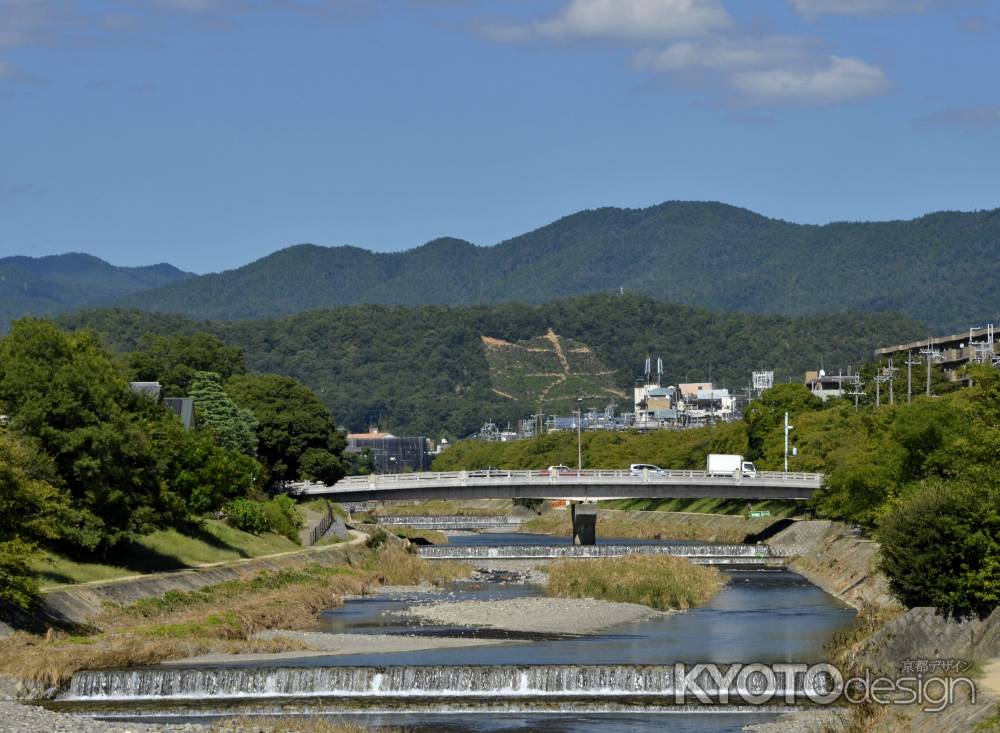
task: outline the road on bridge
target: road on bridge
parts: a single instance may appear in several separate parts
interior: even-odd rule
[[[404,501],[446,499],[456,500],[510,498],[588,501],[607,499],[691,499],[700,498],[754,500],[805,500],[811,498],[823,483],[823,475],[812,473],[758,472],[753,476],[745,474],[712,474],[706,471],[676,470],[634,473],[628,470],[585,470],[579,471],[507,470],[405,473],[347,477],[332,486],[310,483],[296,483],[290,487],[293,493],[306,496],[325,496],[337,501]]]

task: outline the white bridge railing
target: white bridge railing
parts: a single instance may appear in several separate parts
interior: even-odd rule
[[[754,481],[768,484],[790,482],[820,482],[823,474],[799,472],[758,472],[754,474],[692,470],[664,470],[657,472],[645,470],[639,473],[618,469],[576,469],[568,471],[526,470],[458,471],[444,472],[418,472],[345,477],[337,482],[336,486],[359,487],[377,484],[428,482],[437,484],[455,482],[487,480],[504,483],[519,483],[527,479],[532,483],[545,482],[552,483],[565,482],[582,483],[591,480],[595,483],[674,483],[680,481],[715,479]]]
[[[697,470],[670,470],[633,472],[627,469],[558,470],[491,470],[379,474],[345,477],[332,487],[304,482],[289,484],[291,492],[301,494],[380,490],[390,491],[395,488],[495,486],[529,486],[552,485],[581,486],[667,486],[676,485],[786,487],[815,489],[822,485],[823,474],[799,472],[758,472],[754,474],[738,472],[712,472]]]

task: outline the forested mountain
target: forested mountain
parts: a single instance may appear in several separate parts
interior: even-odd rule
[[[510,304],[460,307],[367,305],[311,312],[275,319],[200,322],[180,316],[121,310],[94,310],[63,316],[59,321],[70,328],[94,328],[118,351],[134,350],[144,333],[175,334],[209,332],[243,351],[248,369],[292,376],[313,389],[330,408],[339,424],[362,430],[373,420],[396,432],[460,436],[476,431],[487,417],[502,423],[530,414],[534,405],[493,391],[517,380],[508,368],[491,372],[485,341],[526,342],[552,332],[592,350],[594,359],[611,371],[608,384],[629,392],[648,354],[663,357],[667,382],[708,379],[737,390],[745,386],[753,369],[775,369],[777,380],[802,379],[802,372],[822,365],[831,370],[869,360],[876,345],[897,343],[923,335],[926,328],[899,315],[855,313],[803,317],[763,316],[712,312],[625,294],[586,296],[542,305]],[[596,398],[584,403],[585,408],[603,408]],[[506,384],[493,384],[499,373]]]
[[[584,211],[492,247],[478,247],[458,239],[438,239],[406,252],[378,254],[354,247],[294,246],[235,270],[205,276],[126,298],[122,305],[201,318],[238,319],[285,315],[312,309],[367,303],[398,304],[476,304],[518,301],[537,303],[588,293],[625,291],[716,310],[797,315],[849,311],[897,311],[939,330],[964,328],[1000,316],[1000,210],[965,213],[935,213],[910,221],[798,225],[718,203],[670,202],[644,209],[606,208]]]
[[[0,258],[0,331],[6,331],[10,320],[27,315],[53,314],[74,308],[108,301],[144,290],[182,281],[194,276],[165,263],[143,267],[117,267],[88,254],[70,253],[37,258],[22,256]]]

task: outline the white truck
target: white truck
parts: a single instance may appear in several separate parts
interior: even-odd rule
[[[756,477],[757,471],[753,462],[745,461],[743,455],[729,454],[709,454],[707,458],[707,471],[709,475],[720,475],[736,477],[742,476],[752,478]]]

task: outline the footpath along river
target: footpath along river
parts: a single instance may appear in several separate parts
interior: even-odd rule
[[[681,613],[648,615],[589,634],[541,633],[481,627],[472,616],[455,623],[429,625],[406,611],[425,604],[464,601],[507,603],[544,596],[543,587],[499,572],[430,592],[402,591],[349,601],[323,615],[314,632],[329,634],[469,637],[498,642],[487,646],[435,648],[403,652],[292,656],[272,661],[159,667],[136,673],[99,673],[76,680],[68,699],[54,704],[57,709],[149,721],[197,722],[228,714],[303,712],[363,718],[367,723],[397,726],[413,731],[591,731],[605,733],[635,731],[736,732],[748,724],[775,719],[777,708],[681,708],[660,704],[653,698],[618,693],[639,679],[651,689],[656,685],[659,666],[677,663],[815,663],[824,659],[824,645],[853,619],[855,611],[797,575],[784,569],[724,569],[728,585],[705,606]],[[454,535],[452,545],[532,545],[565,544],[567,539],[517,533]],[[608,539],[609,544],[635,541]]]

